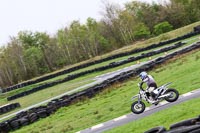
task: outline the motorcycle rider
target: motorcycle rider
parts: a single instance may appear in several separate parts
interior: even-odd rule
[[[146,83],[147,85],[146,93],[148,97],[151,96],[153,100],[157,100],[154,98],[156,98],[156,94],[153,92],[157,87],[157,85],[153,77],[152,76],[147,74],[148,73],[144,71],[139,74],[139,75],[142,81],[140,84],[142,88],[143,83]]]

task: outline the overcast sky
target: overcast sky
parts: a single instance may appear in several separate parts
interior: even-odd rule
[[[46,32],[51,35],[56,33],[57,30],[66,26],[70,24],[74,20],[79,20],[83,24],[89,16],[97,20],[101,19],[100,11],[102,11],[102,0],[0,0],[0,47],[8,42],[9,42],[9,36],[16,36],[19,31],[29,30],[34,32],[37,31],[42,32]],[[122,6],[124,5],[124,3],[132,1],[133,0],[105,0],[111,3],[116,3]],[[147,1],[151,1],[153,0],[145,0]]]

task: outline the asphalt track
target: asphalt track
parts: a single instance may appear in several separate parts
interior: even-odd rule
[[[157,112],[161,110],[163,110],[172,106],[186,101],[192,99],[200,97],[200,89],[198,89],[184,94],[180,96],[178,100],[174,102],[171,103],[164,101],[158,104],[157,106],[153,105],[149,107],[148,106],[142,114],[136,114],[130,113],[119,117],[112,120],[106,121],[108,122],[101,123],[99,124],[78,132],[76,133],[100,133],[107,130],[120,126],[125,124],[142,118]]]

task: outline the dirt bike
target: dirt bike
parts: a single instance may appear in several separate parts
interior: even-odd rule
[[[144,112],[146,106],[145,105],[143,101],[142,100],[142,99],[146,101],[151,104],[157,105],[160,101],[165,100],[169,102],[173,102],[177,100],[179,96],[179,92],[175,89],[169,88],[168,87],[171,83],[172,82],[168,83],[167,83],[155,89],[153,92],[156,96],[155,95],[155,99],[151,98],[153,97],[149,95],[149,92],[147,92],[142,88],[142,84],[139,83],[138,86],[140,89],[139,88],[139,93],[136,95],[132,97],[132,101],[133,100],[137,98],[138,98],[138,100],[132,103],[131,107],[131,111],[136,114],[140,114],[140,113]]]

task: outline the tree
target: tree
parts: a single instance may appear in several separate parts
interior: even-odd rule
[[[103,22],[106,27],[108,34],[114,38],[111,39],[115,39],[111,41],[115,42],[115,46],[118,47],[119,47],[123,46],[124,42],[124,39],[121,33],[123,32],[119,30],[121,29],[119,28],[121,28],[119,24],[118,17],[120,10],[121,10],[119,6],[117,5],[111,4],[107,2],[104,3],[104,8],[105,12],[102,12],[103,18],[101,21]]]
[[[69,30],[70,34],[70,38],[73,40],[73,44],[75,47],[76,48],[75,51],[77,51],[80,59],[82,60],[87,59],[91,57],[92,57],[91,52],[89,49],[88,43],[87,45],[85,42],[86,38],[88,37],[87,34],[87,27],[85,25],[81,25],[79,21],[73,21],[70,26]],[[77,49],[78,48],[80,49]]]
[[[98,23],[95,19],[91,18],[88,18],[86,23],[87,31],[87,35],[88,37],[86,39],[87,43],[89,44],[90,50],[92,54],[92,56],[96,56],[105,52],[106,51],[102,51],[104,48],[107,49],[106,47],[108,47],[109,46],[108,41],[105,37],[104,35],[103,37],[102,31],[105,32],[101,29],[103,29],[102,23]]]
[[[99,47],[99,41],[98,41],[101,36],[99,33],[98,28],[98,24],[95,19],[91,18],[88,18],[86,23],[87,33],[88,38],[86,38],[88,45],[89,43],[90,50],[92,54],[92,56],[97,56],[99,53],[98,49]]]
[[[24,49],[24,59],[26,63],[28,73],[27,75],[27,79],[34,77],[46,72],[46,71],[48,70],[45,70],[49,68],[45,67],[44,68],[45,64],[43,60],[43,56],[41,51],[36,47],[31,47],[27,49]]]
[[[139,23],[142,23],[148,27],[151,32],[153,31],[153,26],[160,21],[160,17],[159,13],[161,10],[161,6],[156,4],[155,3],[151,4],[146,3],[137,1],[131,1],[133,2],[128,2],[125,6],[127,11],[138,20]]]
[[[13,77],[12,70],[10,66],[11,66],[9,61],[8,58],[9,57],[7,53],[7,49],[4,47],[3,46],[0,50],[1,50],[0,53],[0,74],[1,84],[0,86],[3,87],[10,85],[14,84],[13,83]]]
[[[65,58],[69,61],[70,65],[73,61],[72,61],[73,59],[71,53],[70,48],[69,44],[70,46],[70,42],[68,36],[69,32],[68,34],[68,29],[66,28],[64,29],[62,29],[58,30],[56,38],[57,38],[57,42],[59,47],[63,50],[64,55],[64,59]]]
[[[46,49],[50,40],[50,36],[45,33],[36,32],[34,33],[30,31],[25,31],[23,32],[19,32],[18,37],[19,35],[19,39],[24,47],[24,48],[28,49],[26,48],[34,47],[38,48],[42,52],[44,59],[45,63],[47,64],[48,70],[53,71],[53,68],[50,60],[48,59],[48,55],[46,53]]]
[[[200,20],[200,1],[198,0],[184,0],[180,1],[176,0],[170,0],[173,2],[177,4],[182,4],[184,8],[184,12],[185,12],[188,19],[189,23],[193,23],[199,20]]]

